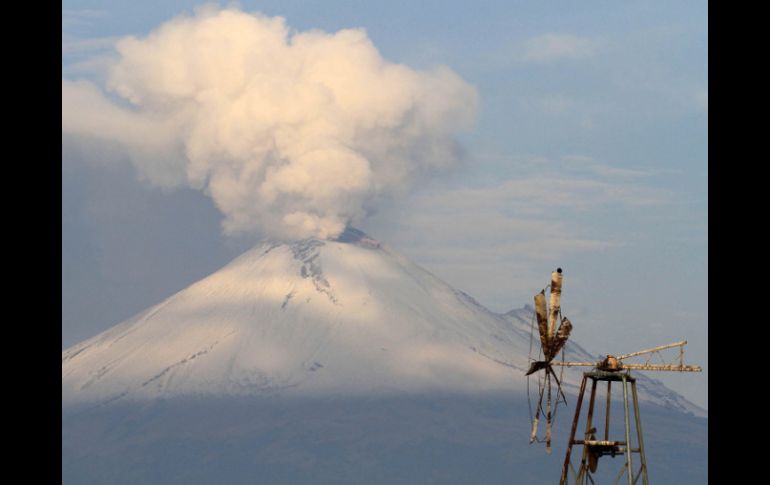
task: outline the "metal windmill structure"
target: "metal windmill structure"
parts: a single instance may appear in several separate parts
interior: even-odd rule
[[[564,362],[564,348],[572,329],[571,321],[561,315],[560,301],[563,275],[560,267],[551,276],[549,308],[546,308],[545,289],[535,296],[535,313],[540,341],[539,359],[530,356],[531,363],[526,375],[529,376],[543,371],[543,375],[538,374],[538,394],[536,412],[532,422],[531,443],[537,440],[538,425],[542,415],[546,416],[546,452],[551,453],[551,430],[556,408],[560,402],[566,403],[560,380],[553,367],[593,367],[590,371],[584,373],[580,387],[559,485],[595,483],[593,476],[597,469],[599,458],[603,456],[622,456],[626,459],[613,483],[617,483],[625,473],[629,485],[637,484],[640,479],[644,485],[648,485],[648,476],[635,378],[630,374],[630,370],[659,371],[697,372],[702,370],[699,366],[685,365],[683,361],[686,340],[617,356],[609,355],[598,362]],[[622,387],[624,418],[624,439],[610,439],[611,382],[620,382]],[[593,419],[598,381],[607,383],[603,439],[597,438],[597,431]],[[592,381],[584,436],[580,440],[576,438],[581,409],[588,379]],[[573,446],[582,446],[581,462],[576,470],[571,461]],[[633,447],[629,401],[629,386],[631,393],[637,446]],[[664,361],[661,351],[678,348],[679,352],[673,363]],[[624,360],[646,355],[647,360],[643,363],[628,363]],[[663,363],[657,364],[650,363],[653,356],[659,357]],[[633,453],[638,455],[639,463],[635,472]],[[555,360],[561,351],[562,361]],[[542,403],[545,397],[546,401],[545,410]],[[556,398],[554,402],[554,384]]]

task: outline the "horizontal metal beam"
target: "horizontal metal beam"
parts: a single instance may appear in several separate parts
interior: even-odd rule
[[[692,372],[700,372],[703,370],[700,366],[672,364],[668,365],[640,364],[632,364],[620,363],[619,370],[629,369],[634,370],[665,371]],[[557,366],[570,367],[582,366],[587,367],[597,367],[599,363],[577,362],[556,362],[552,361],[551,365]]]
[[[596,440],[574,440],[573,444],[583,445],[606,446],[613,446],[626,445],[625,441],[618,441]]]
[[[627,354],[622,355],[617,357],[618,360],[623,360],[623,359],[654,352],[674,347],[683,346],[687,344],[687,341],[681,341],[656,347],[635,352]]]
[[[701,366],[683,365],[663,365],[641,364],[628,364],[622,363],[622,369],[642,370],[659,371],[667,371],[690,372],[701,372],[702,370]]]

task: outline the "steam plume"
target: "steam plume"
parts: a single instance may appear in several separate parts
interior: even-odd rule
[[[209,7],[167,22],[144,38],[125,37],[116,44],[117,59],[110,69],[106,88],[114,97],[110,100],[99,87],[88,81],[62,81],[64,134],[110,140],[126,147],[141,175],[155,185],[170,187],[185,184],[204,190],[224,215],[223,228],[228,234],[258,232],[284,238],[335,237],[349,224],[360,222],[382,197],[400,197],[419,179],[455,164],[459,155],[453,134],[473,124],[477,99],[475,90],[446,66],[420,71],[384,60],[362,29],[346,29],[332,34],[319,31],[291,32],[282,18]]]

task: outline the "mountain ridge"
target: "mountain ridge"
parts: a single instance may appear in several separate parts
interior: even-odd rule
[[[529,328],[524,316],[527,306],[501,315],[491,312],[469,295],[453,287],[361,231],[350,228],[334,241],[309,239],[297,242],[267,241],[258,244],[220,269],[141,313],[62,352],[62,399],[63,403],[100,403],[188,395],[259,395],[268,393],[329,394],[373,394],[433,391],[478,392],[508,390],[524,391],[530,341]],[[704,411],[653,379],[640,378],[640,399],[700,415]],[[570,342],[568,360],[593,358],[578,345]],[[569,369],[565,375],[565,389],[575,391],[580,374]]]

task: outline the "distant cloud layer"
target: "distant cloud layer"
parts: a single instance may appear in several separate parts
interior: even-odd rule
[[[231,9],[207,8],[169,21],[144,38],[125,37],[116,43],[118,59],[110,68],[106,89],[113,97],[91,82],[62,80],[62,132],[82,140],[105,140],[122,146],[144,179],[165,188],[186,184],[205,191],[224,215],[223,228],[229,234],[258,232],[281,238],[335,237],[349,224],[360,222],[382,199],[401,196],[418,180],[455,164],[460,154],[453,135],[472,126],[477,104],[476,90],[445,66],[421,72],[383,59],[363,30],[347,29],[332,34],[319,31],[291,32],[281,17],[272,18]]]
[[[590,253],[601,253],[639,244],[634,236],[617,229],[616,224],[607,225],[608,212],[615,212],[630,220],[639,220],[639,214],[657,214],[656,219],[670,209],[676,196],[667,190],[652,187],[647,179],[660,174],[653,171],[613,167],[586,155],[573,154],[551,159],[538,157],[509,158],[506,164],[517,166],[515,178],[464,184],[458,187],[431,187],[413,196],[408,210],[399,210],[395,217],[390,217],[389,237],[399,242],[399,247],[412,257],[429,266],[436,274],[473,295],[483,295],[483,304],[501,313],[510,310],[512,294],[529,297],[533,281],[539,281],[547,262],[559,265],[582,260]]]
[[[549,62],[559,60],[576,60],[590,58],[596,55],[598,46],[596,42],[588,38],[566,33],[548,33],[533,37],[525,42],[521,56],[521,61],[538,62]]]

